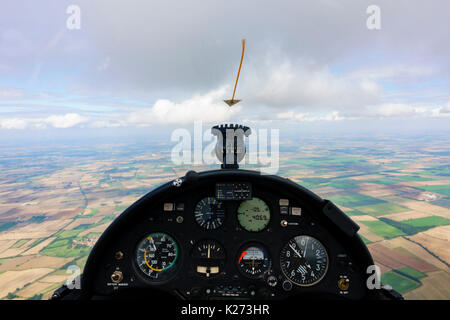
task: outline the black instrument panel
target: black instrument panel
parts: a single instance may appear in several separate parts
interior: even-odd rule
[[[350,237],[330,214],[323,214],[324,206],[328,203],[305,189],[285,179],[241,170],[219,170],[184,177],[179,181],[165,185],[145,196],[122,214],[104,233],[93,250],[87,262],[83,276],[83,282],[94,296],[103,297],[118,295],[135,290],[163,291],[183,299],[279,299],[299,295],[351,299],[361,299],[367,296],[365,267],[373,263],[366,247],[355,233]]]

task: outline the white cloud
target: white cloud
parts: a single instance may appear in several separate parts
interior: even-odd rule
[[[395,117],[408,116],[412,116],[418,113],[423,113],[424,109],[420,108],[416,108],[410,105],[405,104],[393,103],[389,103],[376,106],[370,106],[366,108],[367,112],[367,115],[377,117]]]
[[[106,128],[119,127],[123,125],[120,122],[116,121],[103,120],[99,120],[97,121],[93,121],[90,125],[91,127],[96,128]]]
[[[376,81],[362,75],[355,75],[335,74],[323,67],[309,66],[301,61],[294,63],[285,59],[283,63],[273,64],[280,58],[272,57],[267,57],[265,64],[257,67],[264,71],[249,70],[241,90],[249,97],[245,100],[256,105],[262,105],[275,108],[299,107],[308,111],[344,109],[354,109],[364,105],[378,103],[381,99],[383,91]]]
[[[280,120],[286,120],[293,119],[295,115],[293,111],[286,111],[288,112],[283,112],[276,114],[276,118]]]
[[[448,0],[426,2],[418,0],[404,1],[380,0],[378,4],[383,8],[384,31],[372,32],[365,27],[366,6],[359,1],[346,0],[338,6],[335,1],[320,1],[320,5],[313,1],[233,1],[234,6],[225,1],[207,1],[195,0],[193,5],[186,7],[183,2],[172,0],[162,2],[134,0],[124,1],[99,0],[86,3],[87,9],[96,19],[89,24],[89,31],[94,35],[96,52],[107,52],[114,62],[103,75],[103,81],[98,81],[97,74],[83,82],[89,87],[98,91],[99,86],[129,91],[127,85],[137,91],[150,92],[160,92],[168,88],[176,88],[184,93],[190,91],[211,90],[228,81],[234,75],[240,48],[240,33],[248,39],[242,79],[248,76],[247,71],[252,61],[256,61],[271,45],[278,46],[290,61],[300,58],[314,61],[323,67],[334,66],[370,69],[366,73],[368,79],[398,76],[410,78],[426,73],[429,66],[434,67],[438,74],[448,74],[450,45],[446,39],[449,22],[447,15]],[[401,63],[400,67],[384,68],[384,66]],[[239,13],[233,8],[239,4]],[[417,24],[410,21],[422,21]],[[117,24],[119,20],[126,23]],[[200,5],[202,10],[196,9]],[[335,87],[329,83],[328,87]]]
[[[178,103],[165,99],[157,100],[153,107],[147,110],[141,110],[133,112],[126,118],[125,123],[131,125],[144,126],[152,124],[185,124],[200,120],[204,122],[225,121],[237,113],[241,110],[239,106],[228,107],[222,100],[225,98],[226,88],[215,90],[203,95],[197,95],[191,98]]]
[[[345,114],[345,116],[352,116],[356,118],[376,118],[380,119],[389,118],[400,118],[404,119],[415,118],[427,118],[446,117],[445,114],[446,106],[441,106],[413,105],[402,103],[386,103],[378,105],[367,106],[356,112]]]
[[[84,122],[88,121],[88,118],[78,115],[80,114],[72,113],[67,113],[69,114],[61,115],[52,115],[45,119],[45,122],[51,125],[56,128],[69,128],[75,126]]]
[[[450,102],[442,106],[437,107],[423,106],[416,106],[399,103],[388,103],[363,107],[360,110],[347,112],[334,111],[324,114],[317,113],[299,112],[293,110],[277,113],[275,118],[278,120],[309,121],[333,121],[348,120],[371,119],[382,119],[393,118],[400,119],[423,118],[450,118]]]
[[[25,129],[27,126],[27,121],[23,119],[15,118],[11,118],[7,119],[4,119],[0,120],[0,128],[5,129]]]
[[[300,109],[296,108],[280,112],[267,111],[263,109],[258,113],[243,113],[243,107],[234,105],[231,109],[221,100],[229,90],[223,88],[203,95],[198,95],[180,102],[175,102],[165,99],[160,99],[150,108],[144,110],[135,108],[131,113],[125,110],[102,118],[93,118],[74,113],[69,113],[61,115],[51,115],[45,118],[0,118],[0,129],[43,129],[48,127],[59,128],[71,128],[83,124],[88,127],[95,128],[128,127],[140,127],[163,124],[181,125],[192,123],[199,120],[208,123],[220,123],[237,120],[238,115],[240,122],[257,123],[262,124],[266,122],[280,121],[285,122],[303,122],[355,120],[366,119],[382,119],[443,118],[450,118],[450,102],[442,105],[429,106],[421,105],[412,105],[400,103],[387,103],[362,107],[358,110],[352,110],[345,112],[338,110],[310,112],[304,112]]]
[[[431,117],[436,118],[450,118],[450,102],[449,102],[443,106],[436,108],[433,109],[431,113]]]
[[[365,78],[373,80],[384,80],[399,79],[401,78],[410,80],[414,78],[430,76],[436,72],[435,68],[425,65],[421,66],[417,65],[410,65],[397,64],[374,68],[362,68],[358,70],[350,72],[348,75],[349,78]]]
[[[289,120],[309,122],[320,121],[338,121],[346,119],[348,119],[340,115],[338,111],[332,111],[332,112],[321,115],[312,115],[314,114],[300,112],[296,113],[292,111],[287,111],[289,112],[285,112],[276,114],[276,118],[280,120]]]
[[[203,7],[198,11],[198,5],[186,6],[179,1],[160,2],[135,0],[123,1],[97,0],[82,5],[94,20],[87,21],[90,27],[73,34],[60,25],[61,10],[59,6],[42,4],[26,11],[14,1],[5,2],[0,15],[5,26],[0,32],[0,72],[10,72],[18,85],[31,88],[26,94],[30,101],[7,111],[10,119],[2,120],[2,127],[52,127],[65,128],[82,124],[94,127],[137,126],[186,123],[195,120],[224,122],[236,116],[262,121],[289,119],[300,121],[337,120],[344,118],[445,117],[449,114],[446,107],[434,103],[448,94],[450,42],[445,41],[449,27],[448,10],[441,10],[449,0],[433,1],[433,5],[420,0],[402,1],[380,0],[387,29],[381,32],[372,32],[365,28],[366,8],[358,2],[346,0],[340,5],[328,0],[317,3],[285,0],[272,2],[262,0],[239,3],[239,15],[228,2],[194,1]],[[240,54],[240,37],[235,30],[241,30],[248,41],[237,96],[244,101],[230,109],[220,100],[231,96],[211,96],[213,91],[225,84],[233,85]],[[130,108],[119,101],[157,101],[151,108]],[[0,99],[22,98],[20,91],[8,91],[0,89]],[[47,112],[37,120],[21,119],[21,113],[37,114],[42,111]],[[46,17],[47,23],[36,29],[36,17]],[[44,71],[51,81],[33,82]],[[83,111],[98,115],[89,120],[82,119]],[[41,95],[35,99],[42,89],[55,97]],[[79,111],[79,116],[63,115]],[[68,94],[62,93],[61,88],[69,88]],[[204,94],[192,98],[192,92]],[[416,103],[431,104],[417,107]],[[284,13],[274,15],[274,10]]]
[[[68,128],[76,126],[89,120],[89,118],[80,115],[75,113],[70,113],[62,115],[52,115],[46,118],[6,118],[0,119],[0,129],[16,129],[21,130],[31,128],[44,129],[49,125],[55,128]]]

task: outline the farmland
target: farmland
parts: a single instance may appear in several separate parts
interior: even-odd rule
[[[71,265],[83,266],[92,247],[111,221],[136,200],[152,189],[185,173],[191,167],[173,165],[170,160],[170,143],[154,145],[139,144],[56,147],[46,149],[20,148],[1,149],[0,157],[0,299],[45,299],[67,279],[67,267]],[[448,136],[435,140],[416,138],[382,138],[358,141],[350,138],[317,139],[310,137],[298,145],[296,141],[286,141],[280,147],[280,174],[310,189],[321,197],[333,201],[360,226],[360,234],[383,273],[382,280],[411,299],[450,299],[449,251],[450,221],[450,157]],[[195,166],[196,171],[213,167]]]

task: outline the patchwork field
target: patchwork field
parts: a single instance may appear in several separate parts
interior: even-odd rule
[[[0,279],[0,299],[45,299],[67,279],[67,267],[75,264],[82,268],[93,245],[112,220],[131,204],[153,188],[169,180],[182,175],[191,168],[184,166],[173,166],[170,161],[170,144],[130,145],[64,146],[36,150],[32,148],[0,149]],[[280,174],[310,189],[321,197],[331,200],[360,225],[360,234],[383,272],[382,280],[403,294],[408,299],[450,299],[450,278],[449,274],[450,252],[450,142],[448,136],[437,139],[388,137],[357,141],[348,136],[341,139],[304,139],[300,146],[295,140],[280,145]],[[199,166],[195,170],[202,170],[208,168]]]

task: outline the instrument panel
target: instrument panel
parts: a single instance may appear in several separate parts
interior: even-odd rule
[[[98,253],[95,258],[90,256],[86,265],[84,278],[92,278],[91,290],[98,296],[108,296],[130,291],[135,288],[165,292],[182,299],[280,299],[302,294],[354,299],[360,299],[366,294],[364,270],[361,266],[361,257],[355,253],[355,246],[346,241],[339,240],[342,232],[320,213],[325,202],[311,193],[296,193],[269,181],[264,177],[234,176],[215,179],[197,180],[182,187],[167,186],[166,191],[146,196],[122,214],[126,219],[108,229],[99,241],[101,249],[93,248]]]

